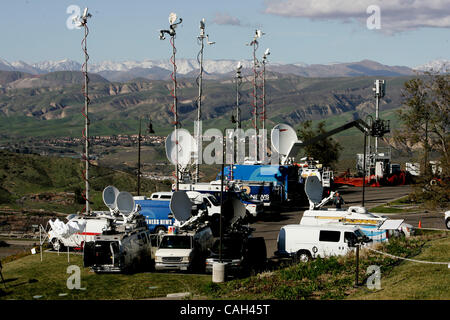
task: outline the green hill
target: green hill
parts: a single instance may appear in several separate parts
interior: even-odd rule
[[[83,203],[75,203],[75,208],[63,205],[54,207],[51,202],[34,203],[28,200],[30,195],[46,193],[69,193],[77,195],[84,189],[84,183],[82,179],[82,171],[85,165],[79,160],[65,158],[18,154],[4,151],[0,151],[0,205],[17,207],[21,200],[25,199],[25,205],[33,208],[56,209],[69,212],[83,207]],[[104,188],[109,185],[115,185],[119,190],[128,191],[134,193],[137,189],[136,177],[130,173],[97,166],[90,166],[90,187],[94,209],[105,209],[101,199],[101,194]],[[168,181],[162,182],[142,179],[141,188],[141,193],[149,193],[158,190],[167,190],[171,187]]]

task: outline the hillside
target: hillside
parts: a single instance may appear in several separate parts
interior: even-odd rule
[[[57,194],[66,193],[72,197],[85,188],[81,177],[81,173],[84,167],[82,161],[68,158],[46,157],[35,155],[26,155],[0,151],[0,205],[17,207],[17,204],[24,201],[24,207],[74,211],[76,208],[80,209],[84,206],[75,201],[75,205],[67,206],[66,202],[59,206],[51,207],[58,201],[51,201]],[[94,203],[94,209],[105,209],[101,199],[101,193],[106,186],[113,185],[124,191],[135,192],[137,187],[136,177],[130,173],[97,166],[92,166],[90,170],[90,185]],[[167,189],[170,184],[143,179],[141,186],[141,192],[153,192],[162,188]],[[43,194],[49,196],[43,197],[35,196]],[[51,199],[45,202],[46,197]]]
[[[24,80],[55,82],[59,85],[20,88],[10,85],[22,80],[13,81],[6,87],[0,89],[0,134],[12,137],[43,136],[80,136],[83,119],[81,112],[84,102],[79,81],[81,73],[57,72],[42,77]],[[267,101],[268,127],[280,122],[296,125],[307,119],[317,120],[348,113],[352,117],[364,117],[368,113],[374,113],[374,101],[372,89],[374,77],[310,78],[269,72],[267,76]],[[137,79],[124,83],[108,82],[99,76],[91,75],[90,96],[91,134],[96,135],[119,134],[132,134],[137,132],[138,116],[151,116],[157,134],[165,134],[170,131],[172,116],[170,109],[172,101],[170,94],[171,83],[169,81]],[[235,106],[235,84],[230,80],[205,80],[202,113],[205,128],[230,126],[230,119]],[[178,84],[179,116],[183,127],[191,129],[197,112],[195,101],[198,89],[193,80],[180,79]],[[381,103],[381,110],[391,110],[401,106],[401,91],[404,83],[411,77],[387,77],[387,94]],[[249,76],[241,87],[241,109],[244,128],[251,126],[252,110],[250,106],[252,88]]]

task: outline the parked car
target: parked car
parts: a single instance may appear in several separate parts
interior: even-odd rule
[[[242,274],[246,274],[253,269],[257,269],[264,266],[267,260],[266,245],[263,237],[255,237],[243,238],[241,235],[237,234],[236,235],[224,237],[222,243],[222,263],[225,263],[227,274],[231,274],[235,275]],[[220,239],[217,239],[210,250],[210,256],[206,260],[206,273],[212,273],[213,264],[220,261]]]
[[[277,241],[278,249],[274,254],[281,257],[291,257],[297,259],[302,262],[307,262],[312,258],[336,255],[344,255],[353,250],[357,243],[366,243],[371,241],[357,226],[347,226],[335,224],[323,225],[304,225],[295,224],[283,226],[280,230]]]

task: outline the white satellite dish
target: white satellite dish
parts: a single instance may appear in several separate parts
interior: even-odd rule
[[[321,182],[317,176],[308,176],[306,180],[305,187],[305,192],[310,202],[317,204],[321,202],[322,200],[323,191],[323,187]]]
[[[296,132],[292,127],[286,124],[278,124],[271,130],[271,140],[272,146],[279,154],[283,156],[287,156],[293,145],[298,139]]]
[[[112,210],[115,210],[117,207],[116,199],[119,193],[119,191],[116,187],[112,186],[107,186],[103,191],[103,200],[106,206]]]
[[[173,25],[175,22],[177,18],[177,17],[176,13],[172,13],[174,12],[170,13],[169,17],[169,21],[170,25]]]
[[[177,129],[175,135],[175,131],[168,135],[166,139],[165,145],[167,158],[174,164],[178,164],[184,167],[188,165],[192,161],[193,157],[193,153],[197,151],[197,144],[192,135],[185,129]]]
[[[116,201],[119,212],[127,216],[134,211],[135,205],[135,203],[133,197],[129,192],[123,191],[117,195]]]
[[[191,217],[192,203],[185,191],[175,191],[172,196],[170,203],[170,209],[174,216],[176,220],[181,221],[187,221]]]

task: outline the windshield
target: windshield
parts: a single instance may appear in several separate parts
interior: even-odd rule
[[[191,237],[189,236],[164,236],[160,244],[159,248],[166,249],[191,249]]]
[[[208,196],[208,198],[214,206],[218,206],[220,205],[216,198],[213,196]]]

